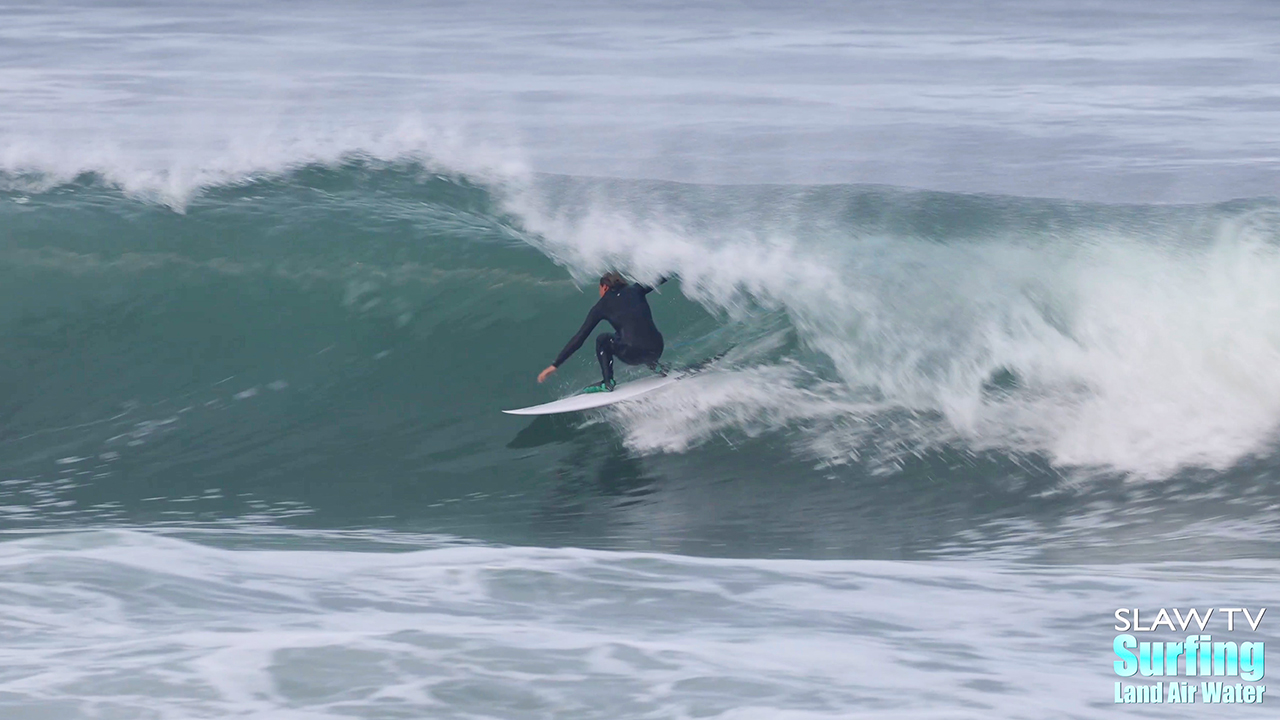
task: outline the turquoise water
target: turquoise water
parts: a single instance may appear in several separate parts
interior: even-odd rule
[[[1114,609],[1267,606],[1274,597],[1280,515],[1275,432],[1280,415],[1280,202],[1276,198],[1274,15],[1264,3],[1228,4],[1210,18],[1196,6],[1005,4],[982,12],[932,4],[703,7],[352,5],[180,7],[161,4],[0,7],[0,621],[0,714],[7,718],[838,717],[1093,717],[1112,713]],[[499,410],[550,401],[598,379],[592,357],[580,352],[543,386],[534,382],[594,302],[594,278],[612,268],[644,281],[673,276],[650,300],[675,366],[723,355],[709,370],[638,402],[574,416],[516,419]],[[1167,717],[1234,717],[1238,708],[1160,708]]]

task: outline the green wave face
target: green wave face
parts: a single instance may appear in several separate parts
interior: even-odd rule
[[[1142,500],[1172,513],[1240,512],[1274,513],[1274,492],[1233,479],[1267,466],[1280,400],[1262,371],[1275,357],[1276,204],[1265,199],[1212,206],[1112,206],[850,186],[706,186],[548,176],[489,186],[414,164],[352,161],[206,189],[179,210],[122,193],[92,177],[38,191],[9,178],[0,201],[0,505],[11,528],[181,523],[400,528],[516,543],[596,545],[737,554],[897,556],[1004,539],[1012,521],[1090,519],[1059,539],[1067,547],[1095,542],[1099,526],[1123,542],[1134,529],[1124,477],[1148,487]],[[676,275],[651,301],[674,365],[728,352],[712,369],[651,400],[602,412],[529,421],[498,412],[566,395],[598,377],[584,350],[543,386],[534,381],[594,303],[593,277],[607,268],[643,279]]]
[[[207,191],[180,212],[122,195],[90,178],[42,193],[9,192],[0,202],[0,325],[3,337],[0,460],[13,484],[0,492],[15,503],[14,519],[33,525],[179,520],[312,522],[342,526],[377,522],[485,534],[475,523],[496,523],[498,537],[509,536],[502,507],[534,488],[561,463],[562,450],[531,455],[521,444],[543,444],[498,410],[548,399],[587,382],[595,371],[587,351],[546,387],[533,380],[576,327],[594,298],[527,242],[528,233],[481,187],[411,165],[374,168],[359,164],[310,168],[285,176]],[[615,432],[553,424],[548,442],[557,446],[583,435],[585,445],[625,457]],[[700,307],[670,292],[657,310],[669,334],[710,318]],[[465,498],[491,498],[479,519],[456,511]],[[32,491],[49,502],[16,503]]]

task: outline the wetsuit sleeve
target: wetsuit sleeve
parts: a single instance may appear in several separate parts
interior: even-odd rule
[[[642,295],[651,292],[656,287],[664,283],[669,279],[667,276],[663,276],[652,286],[641,284],[637,284],[637,288],[640,290]]]
[[[584,322],[578,331],[569,341],[551,365],[557,368],[582,346],[587,337],[604,317],[599,301],[589,312]]]

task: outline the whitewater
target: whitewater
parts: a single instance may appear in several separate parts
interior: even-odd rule
[[[1112,704],[1115,608],[1274,606],[1280,558],[1280,252],[1279,13],[1268,3],[930,3],[579,3],[178,3],[0,4],[0,716],[7,718],[594,718],[1097,717],[1134,712]],[[599,378],[585,350],[542,386],[534,381],[594,302],[595,278],[611,269],[643,282],[673,277],[649,298],[674,366],[721,356],[710,369],[638,402],[572,417],[510,418],[499,410],[551,401]],[[1238,707],[1162,706],[1161,717],[1237,717]],[[1275,640],[1268,622],[1250,640]]]

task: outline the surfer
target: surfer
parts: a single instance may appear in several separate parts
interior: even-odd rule
[[[603,376],[601,383],[584,388],[583,392],[599,392],[612,391],[615,386],[612,361],[616,358],[629,365],[645,364],[655,369],[664,348],[663,338],[654,323],[646,295],[668,279],[664,276],[653,286],[629,283],[617,272],[609,272],[601,277],[599,286],[600,298],[589,312],[583,324],[552,363],[539,374],[537,379],[540,384],[582,346],[586,338],[602,320],[608,321],[616,332],[599,334],[596,339],[596,353]]]

